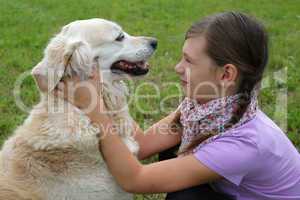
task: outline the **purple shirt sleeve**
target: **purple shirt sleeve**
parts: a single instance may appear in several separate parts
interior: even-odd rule
[[[194,156],[203,164],[218,174],[234,184],[239,186],[243,178],[257,165],[256,161],[258,161],[258,149],[256,143],[246,138],[230,136],[222,136],[207,144],[203,146],[194,153]]]

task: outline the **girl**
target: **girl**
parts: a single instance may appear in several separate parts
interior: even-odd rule
[[[192,25],[186,33],[185,41],[182,51],[182,58],[175,68],[180,78],[186,97],[181,104],[179,109],[152,126],[145,134],[138,128],[135,134],[135,138],[140,145],[139,159],[144,159],[154,154],[180,144],[178,154],[176,158],[145,165],[141,164],[137,158],[131,154],[113,129],[104,128],[105,135],[99,142],[101,151],[110,171],[122,188],[130,193],[153,193],[168,192],[167,199],[223,199],[254,200],[264,199],[293,200],[300,199],[300,156],[296,149],[279,127],[258,108],[257,98],[259,87],[268,59],[268,38],[263,26],[253,18],[241,13],[231,12],[227,12],[210,16]],[[105,107],[100,97],[97,107],[87,114],[93,122],[110,127],[114,126],[113,121],[105,114],[98,112],[99,107]],[[89,101],[89,91],[83,88],[76,91],[74,104],[81,108],[85,108]],[[60,85],[57,91],[58,95],[70,94],[64,88]],[[100,77],[96,75],[88,81],[96,86]],[[182,130],[173,126],[179,117]]]

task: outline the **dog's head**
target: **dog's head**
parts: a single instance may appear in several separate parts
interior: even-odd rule
[[[43,59],[32,71],[40,89],[44,91],[52,90],[64,76],[71,76],[74,74],[78,75],[84,80],[91,74],[93,66],[100,66],[100,69],[103,73],[103,79],[107,81],[119,80],[128,76],[139,76],[147,74],[149,67],[147,61],[154,52],[157,46],[157,40],[149,37],[134,37],[123,31],[119,25],[110,21],[102,19],[91,19],[75,21],[63,27],[61,31],[52,39],[45,50]],[[100,65],[95,65],[97,63]]]

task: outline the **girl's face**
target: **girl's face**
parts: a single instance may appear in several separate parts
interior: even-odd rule
[[[197,100],[200,103],[204,103],[212,99],[217,98],[221,96],[220,91],[220,87],[222,83],[221,79],[222,73],[222,67],[217,66],[211,58],[205,53],[206,42],[205,38],[202,36],[187,39],[184,44],[182,51],[182,57],[179,63],[176,65],[175,70],[180,76],[182,86],[186,97]]]

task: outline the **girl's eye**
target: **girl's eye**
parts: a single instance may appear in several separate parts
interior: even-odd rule
[[[189,59],[185,58],[185,61],[189,63],[191,63]]]
[[[115,40],[119,42],[123,41],[125,37],[125,35],[121,34],[115,39]]]

